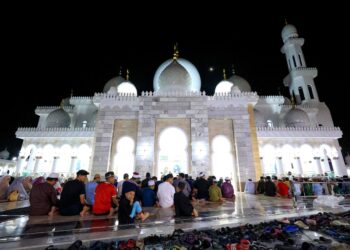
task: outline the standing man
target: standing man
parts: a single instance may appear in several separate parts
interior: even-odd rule
[[[59,175],[56,173],[52,173],[46,178],[46,182],[34,185],[30,193],[29,202],[30,200],[30,210],[29,214],[32,216],[47,215],[51,216],[54,215],[57,209],[58,205],[57,193],[53,186],[57,183]]]
[[[87,205],[85,198],[85,182],[89,173],[85,170],[80,170],[77,172],[77,176],[75,180],[68,181],[64,186],[61,196],[60,205],[60,214],[66,216],[78,215],[83,216],[88,212],[89,208]]]
[[[106,182],[103,182],[98,185],[95,192],[95,202],[93,206],[93,213],[96,215],[104,215],[108,214],[109,217],[113,216],[117,209],[117,205],[118,205],[116,188],[114,185],[115,180],[115,176],[113,171],[109,171],[105,175]]]
[[[209,196],[209,184],[207,180],[206,181],[204,172],[200,172],[198,177],[200,177],[194,183],[194,190],[196,191],[197,195],[197,197],[196,198],[200,200],[208,200]]]

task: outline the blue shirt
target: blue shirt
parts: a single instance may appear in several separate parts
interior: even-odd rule
[[[142,196],[143,206],[146,207],[153,207],[155,205],[156,199],[156,195],[154,191],[148,187],[142,189]]]
[[[94,182],[96,181],[91,181],[86,184],[86,200],[87,204],[92,205],[94,204],[95,192],[96,188],[98,184],[98,183]]]
[[[245,185],[245,189],[244,191],[249,194],[255,194],[255,186],[253,182],[249,181],[247,181]]]

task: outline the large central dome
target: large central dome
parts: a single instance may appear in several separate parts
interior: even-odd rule
[[[188,92],[192,91],[199,92],[201,87],[201,81],[200,76],[195,66],[190,62],[182,58],[176,59],[169,59],[159,66],[155,74],[153,82],[154,91],[179,91]]]

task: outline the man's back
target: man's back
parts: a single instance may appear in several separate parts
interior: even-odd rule
[[[57,206],[58,201],[57,199],[56,192],[52,185],[48,184],[50,183],[45,182],[37,185],[34,185],[31,191],[29,201],[30,199],[30,215],[34,216],[37,215],[47,215],[50,211],[52,206]]]
[[[76,179],[75,180],[69,181],[66,183],[64,187],[61,195],[60,206],[67,206],[76,205],[80,205],[80,196],[81,194],[85,194],[85,185],[80,181]]]
[[[189,198],[184,195],[183,192],[177,192],[176,194],[175,192],[174,199],[175,211],[176,217],[187,216],[191,216],[193,211],[193,207],[191,203],[190,202]]]
[[[168,182],[163,182],[165,183],[160,184],[158,188],[157,197],[158,197],[160,206],[164,208],[170,207],[173,205],[174,201],[175,188]]]

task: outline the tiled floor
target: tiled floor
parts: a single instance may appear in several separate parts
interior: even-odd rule
[[[195,206],[199,211],[200,217],[193,219],[173,219],[174,211],[170,209],[146,208],[152,215],[145,223],[128,226],[119,226],[116,217],[109,219],[105,216],[98,217],[90,215],[82,218],[75,216],[66,217],[62,216],[57,216],[51,219],[46,216],[29,217],[25,215],[1,215],[0,232],[0,249],[43,249],[50,244],[54,244],[58,246],[67,246],[75,240],[80,239],[84,241],[113,239],[120,238],[142,238],[152,234],[171,234],[174,229],[180,228],[184,230],[211,228],[226,226],[235,226],[248,223],[254,224],[263,221],[276,219],[286,217],[293,217],[313,214],[323,211],[340,212],[348,209],[341,206],[337,209],[326,207],[316,209],[309,205],[313,203],[299,203],[297,208],[294,207],[291,199],[272,198],[268,197],[242,194],[238,194],[235,201],[227,201],[222,204],[215,203],[195,204]],[[22,202],[6,203],[0,203],[0,212],[11,209],[25,207],[29,205],[27,200]]]

